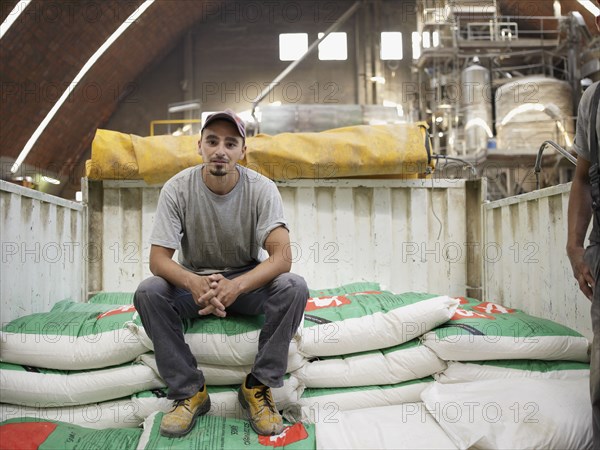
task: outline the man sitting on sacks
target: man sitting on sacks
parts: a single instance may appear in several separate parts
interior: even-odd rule
[[[289,235],[279,192],[272,180],[237,164],[246,152],[244,123],[232,110],[226,110],[208,116],[200,132],[199,149],[204,164],[183,170],[166,182],[161,191],[150,241],[150,269],[154,276],[143,281],[135,292],[134,303],[147,333],[152,340],[158,369],[168,388],[168,398],[175,400],[172,410],[163,417],[160,429],[162,435],[172,437],[184,436],[194,427],[197,417],[210,410],[210,401],[203,374],[184,339],[182,318],[195,318],[212,314],[225,319],[230,312],[249,315],[265,314],[265,321],[259,337],[258,350],[253,367],[238,392],[239,401],[254,430],[261,435],[279,434],[283,428],[282,419],[274,404],[270,388],[281,387],[287,366],[289,344],[301,321],[308,297],[308,289],[303,277],[290,273],[291,257]],[[175,249],[179,249],[179,264],[172,259]]]

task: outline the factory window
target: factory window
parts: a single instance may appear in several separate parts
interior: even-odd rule
[[[402,32],[381,32],[381,39],[380,58],[383,60],[400,60],[403,58],[402,39]]]
[[[281,61],[293,61],[299,59],[308,49],[308,33],[283,33],[279,35],[279,57]]]
[[[419,32],[415,31],[416,32],[412,32],[412,51],[413,59],[416,59],[415,60],[419,58],[421,53],[421,36]]]
[[[430,33],[426,31],[422,33],[422,47],[426,49],[431,47],[431,37]]]
[[[332,32],[318,45],[318,56],[320,60],[347,60],[347,34],[344,32]],[[325,33],[318,33],[319,40]]]
[[[440,36],[438,31],[434,31],[431,33],[427,31],[422,33],[416,32],[412,32],[412,51],[413,59],[418,59],[421,54],[421,48],[428,49],[426,48],[437,47],[440,45]]]

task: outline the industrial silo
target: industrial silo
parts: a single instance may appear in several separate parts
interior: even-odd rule
[[[542,76],[530,76],[520,78],[505,84],[496,90],[495,104],[496,110],[497,152],[504,154],[535,154],[544,140],[552,140],[564,147],[570,147],[573,139],[573,131],[572,92],[570,86],[567,82]]]
[[[492,95],[492,91],[490,83],[489,71],[485,68],[478,64],[473,64],[462,71],[461,78],[461,84],[463,115],[463,123],[465,135],[465,149],[467,155],[475,153],[486,148],[488,139],[492,137],[492,107],[491,103]]]

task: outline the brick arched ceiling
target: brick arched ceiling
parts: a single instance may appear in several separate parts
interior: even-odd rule
[[[14,161],[32,134],[60,96],[88,59],[140,4],[143,0],[69,0],[59,1],[33,0],[0,41],[0,155],[5,160]],[[129,86],[147,69],[161,60],[179,40],[188,28],[201,19],[208,3],[200,0],[156,0],[152,6],[120,37],[90,70],[63,105],[30,152],[25,162],[29,166],[52,170],[63,176],[70,175],[70,183],[66,183],[62,189],[72,193],[82,173],[81,168],[88,151],[96,129],[103,126],[118,107],[119,101],[127,95]],[[503,14],[520,15],[553,15],[552,0],[537,0],[526,2],[518,0],[503,0],[499,2]],[[561,0],[563,16],[573,10],[581,11],[591,30],[595,28],[592,16],[574,0]],[[12,0],[0,0],[0,19],[4,20],[18,1]]]
[[[0,41],[0,75],[1,97],[0,126],[0,155],[10,160],[16,159],[29,138],[67,87],[90,57],[142,2],[141,0],[114,1],[83,0],[56,2],[33,0]],[[161,59],[178,41],[188,27],[201,18],[204,2],[196,0],[157,0],[107,51],[90,70],[60,109],[32,149],[25,162],[29,166],[54,171],[63,176],[72,174],[74,167],[81,165],[96,130],[104,124],[113,113],[131,85],[144,70]],[[1,1],[2,20],[12,10],[16,1]],[[76,177],[82,174],[80,169]]]

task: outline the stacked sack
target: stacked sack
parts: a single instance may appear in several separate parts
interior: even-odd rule
[[[154,412],[168,410],[170,405],[152,353],[152,345],[132,304],[132,294],[100,293],[86,303],[59,301],[50,312],[19,318],[2,329],[0,353],[2,364],[0,368],[2,403],[0,407],[0,420],[24,417],[59,421],[100,429],[110,427],[136,427]],[[333,405],[338,409],[350,409],[415,401],[425,386],[433,381],[431,375],[445,369],[445,364],[428,348],[419,342],[418,337],[445,322],[454,314],[458,301],[449,297],[424,294],[396,294],[384,291],[376,283],[356,283],[334,289],[311,291],[303,324],[290,345],[288,370],[283,387],[272,390],[277,407],[291,420],[314,421],[315,411]],[[211,414],[229,418],[238,418],[242,416],[235,392],[250,370],[258,347],[258,338],[264,317],[239,316],[225,320],[210,316],[197,320],[184,320],[185,339],[203,371],[211,394]]]
[[[341,287],[311,292],[300,333],[300,351],[310,361],[292,373],[306,388],[301,398],[285,409],[284,416],[293,421],[316,422],[334,420],[335,414],[341,411],[388,405],[395,405],[419,400],[421,391],[434,380],[431,375],[445,369],[445,364],[432,350],[421,344],[418,338],[425,333],[446,322],[453,316],[459,302],[451,297],[417,293],[395,294],[381,289],[377,283],[355,283]]]
[[[56,303],[50,312],[34,314],[14,320],[5,326],[0,333],[0,421],[21,418],[51,420],[98,429],[114,427],[137,427],[151,414],[158,411],[168,411],[173,402],[166,398],[165,384],[158,374],[150,340],[145,333],[138,314],[132,304],[132,293],[102,293],[92,298],[89,303],[79,303],[66,300]],[[222,321],[216,317],[184,322],[186,340],[197,358],[211,389],[212,408],[209,414],[230,418],[242,416],[235,392],[250,369],[256,350],[262,317],[240,317],[234,320]],[[283,387],[273,390],[273,396],[280,409],[299,398],[303,388],[296,378],[287,375]],[[298,352],[295,340],[290,347],[289,369],[296,369],[306,361]]]
[[[198,449],[231,439],[247,449],[279,444],[285,448],[314,448],[316,439],[321,448],[371,447],[412,448],[435,445],[445,448],[591,448],[591,408],[589,402],[588,340],[567,327],[491,302],[419,293],[396,294],[382,290],[377,283],[356,283],[333,289],[312,291],[300,329],[292,342],[284,387],[272,390],[276,403],[293,424],[269,443],[259,442],[242,417],[236,393],[256,354],[262,317],[208,318],[184,322],[185,339],[205,374],[211,397],[211,413],[188,439],[163,441],[156,431],[161,417],[171,404],[157,371],[151,344],[132,304],[132,294],[100,294],[84,304],[65,301],[57,303],[50,312],[20,318],[3,327],[0,338],[0,414],[2,438],[28,435],[30,429],[69,448],[73,439],[81,443],[116,439],[114,448],[155,448],[196,442]],[[95,429],[138,427],[143,421],[146,430],[112,435],[89,431]]]
[[[503,449],[509,448],[592,449],[591,410],[589,398],[589,341],[573,330],[549,320],[538,318],[493,302],[458,298],[459,305],[449,320],[420,336],[419,342],[441,359],[442,368],[422,388],[402,397],[396,397],[390,387],[381,394],[379,385],[369,388],[353,388],[360,398],[353,406],[340,394],[350,388],[340,388],[336,397],[333,389],[306,389],[303,410],[293,410],[298,418],[315,421],[318,448],[338,449],[357,448],[379,448],[412,449],[416,448]],[[368,370],[360,365],[361,358],[373,358],[371,351],[341,359],[324,358],[306,365],[297,372],[306,384],[318,383],[320,388],[330,372],[338,375],[342,387]],[[369,359],[373,367],[367,378],[374,380],[389,376],[386,364],[395,364],[387,360],[383,363]],[[313,405],[306,398],[316,391],[329,391],[328,402]],[[374,333],[386,335],[385,323]],[[312,364],[321,364],[322,372],[312,371]],[[391,373],[402,374],[404,370],[395,366]],[[341,305],[346,300],[337,298],[334,303]],[[313,372],[310,377],[302,377],[309,371]],[[325,304],[325,299],[318,299],[318,303]],[[333,332],[329,331],[328,337],[332,340]],[[388,348],[382,355],[392,353]],[[411,359],[399,358],[406,363]]]
[[[136,408],[131,399],[131,395],[141,391],[165,387],[164,383],[151,368],[141,362],[138,357],[149,351],[138,338],[135,331],[139,319],[135,310],[130,304],[122,306],[107,304],[79,303],[66,300],[56,303],[50,312],[34,314],[17,319],[5,325],[0,333],[0,399],[0,418],[4,420],[23,417],[60,421],[95,428],[120,427],[136,427],[144,418],[136,415]]]
[[[485,448],[489,449],[512,448],[591,448],[591,409],[589,397],[589,343],[586,338],[569,328],[549,320],[531,316],[517,309],[508,308],[498,303],[461,298],[459,307],[450,321],[423,336],[421,341],[449,364],[447,368],[435,376],[436,382],[422,392],[421,397],[426,408],[458,448]]]

